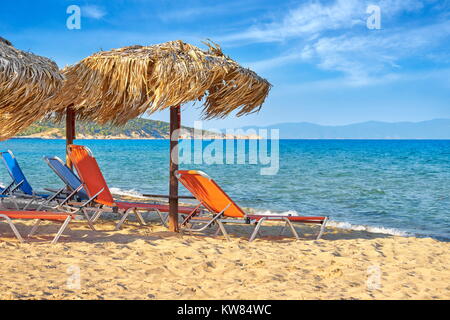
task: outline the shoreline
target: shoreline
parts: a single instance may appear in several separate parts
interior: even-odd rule
[[[292,138],[281,138],[278,140],[303,141],[312,141],[316,140],[333,141],[450,141],[450,138],[441,139],[431,138]],[[145,138],[123,137],[114,137],[88,138],[82,137],[75,140],[171,140],[168,138],[158,138],[154,137]],[[65,137],[52,138],[54,137],[46,137],[24,136],[16,136],[9,139],[9,140],[22,139],[52,140],[65,140]],[[206,137],[200,140],[209,140],[213,139],[222,140],[263,140],[260,138],[247,137],[239,138],[228,138],[220,137],[206,138]],[[196,140],[195,138],[186,138],[184,137],[179,139],[181,140],[185,139]]]
[[[158,138],[150,137],[146,138],[124,137],[102,137],[96,138],[90,137],[88,138],[84,137],[80,137],[75,140],[170,140],[170,138]],[[205,137],[199,140],[261,140],[261,138],[247,137],[235,137],[231,138],[227,137],[219,137],[216,136],[212,137]],[[66,140],[65,138],[57,137],[59,138],[46,137],[23,136],[19,137],[14,137],[10,139],[27,139],[48,140]],[[184,137],[180,137],[179,141],[180,140],[197,140],[194,138]]]
[[[420,234],[394,227],[390,227],[381,225],[374,225],[359,223],[355,223],[347,221],[339,221],[330,219],[327,224],[327,225],[335,229],[346,231],[366,232],[370,234],[381,234],[389,236],[423,238],[430,238],[442,242],[450,242],[450,237],[440,236],[434,236],[426,233]],[[127,201],[158,201],[161,199],[142,196],[140,193],[134,193],[117,188],[113,188],[112,194]],[[247,212],[257,213],[259,209],[247,207],[241,207]],[[283,214],[269,209],[262,213],[265,214],[272,215]],[[180,202],[180,205],[190,206],[194,203],[184,202]]]
[[[418,239],[429,238],[441,242],[450,242],[450,237],[440,236],[436,236],[424,233],[423,234],[415,233],[409,231],[403,230],[396,228],[377,225],[357,224],[351,222],[330,220],[329,223],[331,227],[341,230],[362,231],[372,234],[382,234],[390,236],[409,238],[420,238]]]

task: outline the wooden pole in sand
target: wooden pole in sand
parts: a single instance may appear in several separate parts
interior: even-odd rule
[[[66,163],[68,167],[72,169],[73,166],[67,153],[67,145],[72,144],[76,134],[75,131],[75,112],[72,108],[71,106],[70,106],[66,108]]]
[[[175,171],[178,170],[178,150],[179,130],[181,125],[181,121],[180,106],[171,106],[170,109],[170,167],[169,190],[169,230],[173,232],[178,232],[178,181],[175,175]]]

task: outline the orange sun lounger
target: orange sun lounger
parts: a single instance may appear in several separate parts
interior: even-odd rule
[[[119,229],[132,211],[135,214],[140,224],[145,225],[144,220],[138,210],[144,210],[148,212],[156,212],[159,216],[163,225],[167,226],[166,221],[161,213],[169,212],[169,206],[164,204],[159,204],[141,203],[116,201],[113,197],[95,158],[88,147],[73,144],[67,146],[69,157],[82,181],[86,191],[90,197],[95,197],[94,201],[100,204],[100,208],[95,212],[90,221],[94,223],[103,212],[102,206],[113,208],[113,212],[119,212],[122,216],[115,229]],[[199,211],[198,207],[181,207],[178,208],[179,213],[186,214],[191,214]]]
[[[321,226],[317,239],[320,239],[324,231],[328,218],[319,216],[315,217],[279,215],[256,215],[246,214],[220,187],[216,182],[205,173],[201,171],[189,170],[180,170],[175,173],[177,178],[205,208],[213,214],[212,218],[199,217],[195,212],[186,217],[181,226],[185,226],[189,223],[197,223],[204,224],[204,226],[196,229],[190,228],[186,228],[183,230],[192,231],[203,231],[212,224],[217,223],[219,227],[217,232],[221,231],[226,238],[229,239],[225,229],[224,224],[229,223],[237,223],[254,224],[255,227],[249,241],[253,241],[258,233],[260,227],[266,221],[282,221],[286,222],[285,228],[288,225],[296,239],[300,239],[292,223],[305,223],[320,224]]]
[[[17,219],[30,220],[37,220],[31,231],[28,236],[32,236],[36,232],[39,225],[42,220],[60,222],[62,222],[62,225],[51,243],[54,244],[58,241],[60,237],[67,227],[71,220],[75,218],[75,214],[62,213],[58,212],[34,211],[5,211],[1,210],[0,213],[0,220],[3,219],[7,222],[15,235],[20,242],[25,242],[12,221]]]

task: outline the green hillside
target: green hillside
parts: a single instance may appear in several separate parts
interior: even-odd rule
[[[124,137],[122,136],[133,138],[167,138],[169,134],[169,123],[165,122],[139,118],[130,121],[124,126],[120,127],[109,125],[101,125],[91,122],[77,122],[76,127],[77,136],[108,137]],[[46,121],[41,121],[34,124],[21,133],[17,135],[18,137],[29,136],[53,138],[64,137],[65,135],[65,123],[63,122],[56,123],[47,119]],[[187,132],[192,133],[193,128],[183,127]]]

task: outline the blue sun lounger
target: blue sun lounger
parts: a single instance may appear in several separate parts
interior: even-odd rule
[[[19,190],[24,194],[27,195],[45,199],[50,196],[47,194],[41,194],[35,193],[33,189],[27,180],[22,170],[19,165],[18,161],[10,150],[1,152],[1,156],[6,167],[13,181],[6,189],[10,189],[14,191]]]
[[[61,159],[57,157],[53,157],[45,156],[44,159],[48,165],[64,183],[69,190],[74,191],[78,190],[76,196],[81,200],[85,200],[89,199],[89,197],[84,189],[81,181],[78,177]]]
[[[43,201],[38,208],[39,209],[50,205],[51,201],[56,201],[68,198],[63,194],[66,190],[66,186],[58,190],[53,190],[47,189],[54,194],[50,194],[36,193],[33,189],[28,181],[12,151],[8,150],[0,153],[4,163],[12,179],[12,183],[4,189],[0,191],[1,200],[7,198],[12,200],[17,209],[19,209],[18,203],[12,198],[16,197],[19,198],[32,199],[27,203],[25,205],[24,210],[30,207],[30,205],[36,201]]]
[[[12,152],[9,150],[0,153],[1,156],[13,181],[8,187],[0,191],[0,200],[7,198],[11,199],[18,210],[22,210],[22,212],[28,212],[27,209],[34,201],[41,200],[41,202],[34,211],[28,211],[34,213],[47,212],[41,210],[56,209],[64,214],[68,214],[73,218],[75,214],[84,214],[89,226],[93,230],[95,230],[85,209],[93,199],[91,199],[73,208],[68,209],[64,207],[67,202],[76,197],[81,200],[88,199],[87,194],[83,191],[83,187],[81,183],[73,190],[67,190],[68,185],[63,185],[65,186],[58,190],[45,189],[55,193],[51,194],[41,194],[35,193],[25,176]],[[20,209],[18,204],[14,199],[15,197],[20,198],[32,199],[25,206],[24,208]],[[57,206],[51,205],[52,202],[56,202]],[[70,180],[71,184],[76,180]],[[4,214],[0,214],[4,218],[5,218]],[[39,220],[39,217],[35,218]],[[76,179],[80,180],[75,176]]]

